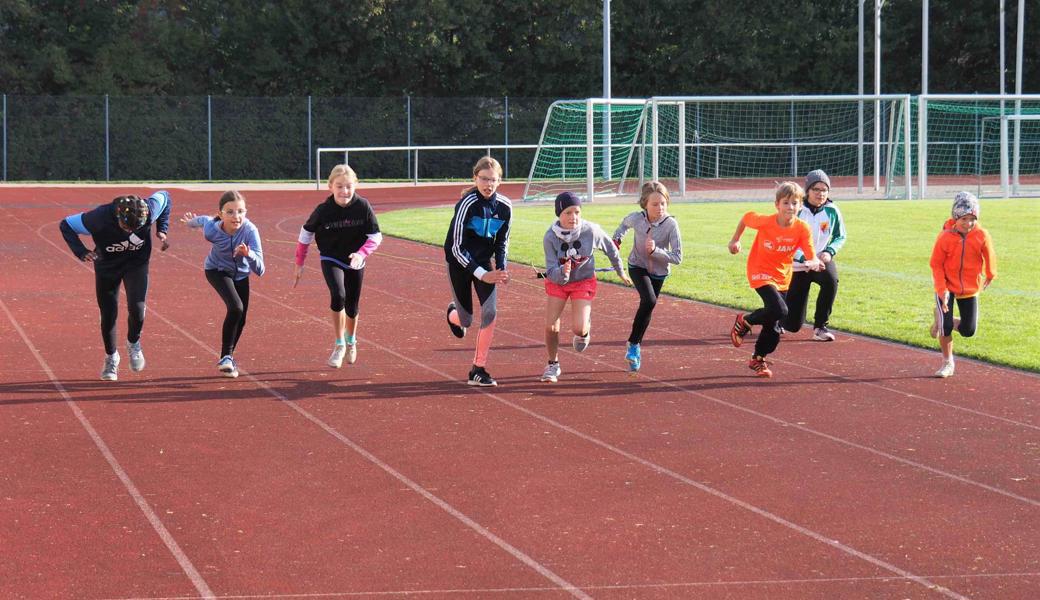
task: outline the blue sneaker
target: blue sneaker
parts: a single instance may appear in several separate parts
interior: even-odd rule
[[[641,351],[640,344],[634,344],[628,343],[628,350],[626,356],[626,360],[629,362],[630,370],[634,372],[639,371],[641,364]]]

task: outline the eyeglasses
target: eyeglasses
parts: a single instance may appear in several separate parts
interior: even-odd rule
[[[829,188],[825,187],[811,187],[810,190],[816,192],[820,193],[824,193],[829,191]]]
[[[478,176],[477,178],[480,183],[487,184],[493,184],[497,183],[501,180],[497,177],[493,178],[490,178],[482,176]]]
[[[222,211],[222,214],[228,217],[239,216],[243,216],[247,213],[247,209],[243,208],[241,209],[227,209]]]

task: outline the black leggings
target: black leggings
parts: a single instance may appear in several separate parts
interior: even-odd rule
[[[476,291],[481,308],[481,328],[486,328],[495,321],[497,313],[497,299],[496,286],[477,279],[467,270],[453,262],[448,262],[448,272],[458,316],[463,327],[468,327],[472,324],[473,308],[472,291]]]
[[[780,335],[776,328],[777,321],[781,322],[788,317],[788,308],[785,298],[785,292],[781,292],[771,285],[765,285],[755,289],[764,302],[763,308],[758,309],[746,316],[745,321],[750,324],[761,325],[761,329],[758,335],[755,346],[755,355],[763,357],[775,351],[780,339]]]
[[[145,314],[145,303],[148,286],[148,274],[149,262],[133,267],[123,273],[114,275],[101,275],[95,269],[95,285],[97,302],[100,310],[100,325],[102,338],[107,355],[116,352],[116,323],[118,315],[118,295],[120,283],[122,283],[126,293],[128,308],[128,323],[127,340],[132,343],[140,340]]]
[[[322,272],[330,292],[330,309],[334,312],[345,311],[347,316],[352,319],[357,317],[359,310],[359,303],[364,273],[364,269],[358,270],[346,268],[332,261],[321,260]]]
[[[640,344],[650,323],[652,315],[665,279],[664,277],[651,277],[646,269],[628,264],[630,277],[640,297],[640,303],[633,321],[632,327],[628,342],[632,344]]]
[[[810,287],[812,283],[817,283],[820,288],[816,301],[814,319],[814,328],[819,328],[827,325],[838,289],[838,274],[835,261],[827,262],[825,271],[800,271],[793,273],[791,284],[786,296],[786,301],[789,309],[787,318],[783,324],[784,329],[791,332],[798,332],[805,322]]]
[[[239,280],[234,280],[231,275],[225,272],[213,269],[205,270],[206,279],[225,303],[227,310],[222,329],[222,335],[221,356],[229,356],[233,354],[245,325],[249,302],[249,276],[245,277]]]
[[[947,294],[946,301],[949,310],[942,314],[942,336],[951,336],[954,329],[954,318],[953,303],[956,303],[960,321],[957,330],[963,337],[972,337],[976,333],[978,316],[978,296],[954,299],[952,294]]]

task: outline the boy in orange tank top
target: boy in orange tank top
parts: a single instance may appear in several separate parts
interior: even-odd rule
[[[772,372],[764,358],[776,349],[780,336],[775,325],[787,317],[788,311],[785,296],[791,282],[793,257],[798,249],[806,256],[805,265],[811,270],[819,270],[824,266],[816,257],[809,225],[796,218],[806,193],[797,183],[789,181],[778,185],[775,198],[776,213],[768,214],[749,212],[742,217],[728,246],[730,254],[739,254],[741,247],[740,238],[746,228],[756,229],[757,233],[747,260],[747,276],[750,285],[762,299],[763,307],[745,315],[738,312],[731,333],[731,342],[738,348],[754,324],[762,326],[748,367],[759,377],[772,377]]]

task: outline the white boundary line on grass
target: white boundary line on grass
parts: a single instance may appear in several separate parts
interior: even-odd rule
[[[64,386],[1,298],[0,307],[14,327],[23,341],[47,375],[53,385],[82,426],[152,527],[173,556],[202,598],[211,599],[216,598],[209,586],[131,479],[100,435],[66,390]]]
[[[474,531],[538,573],[574,597],[584,600],[593,600],[590,596],[543,565],[522,551],[513,546],[448,503],[392,467],[308,411],[304,409],[247,371],[240,369],[241,373],[255,384],[376,466],[455,518]],[[158,318],[201,348],[216,356],[217,351],[191,334],[157,311],[149,310],[150,314]],[[63,255],[76,260],[54,242],[42,235],[41,230],[45,227],[53,227],[53,222],[37,227],[36,234]],[[261,293],[254,292],[254,295],[259,296],[311,318],[316,318]],[[190,261],[173,253],[167,253],[168,257],[194,268],[203,269]],[[205,598],[215,598],[207,587]],[[135,498],[143,499],[134,487]],[[85,263],[75,261],[80,265],[89,270]],[[24,226],[29,227],[25,222],[14,218]],[[177,551],[188,561],[178,547]],[[72,402],[66,394],[67,402]]]

